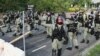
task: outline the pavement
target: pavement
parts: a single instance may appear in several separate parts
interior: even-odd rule
[[[51,43],[52,43],[50,38],[45,38],[47,37],[46,33],[42,33],[46,30],[45,27],[41,26],[37,27],[41,30],[32,30],[32,32],[33,36],[29,37],[26,38],[26,56],[52,56],[52,50]],[[73,50],[68,50],[65,48],[69,45],[63,45],[62,56],[75,56],[75,55],[83,50],[89,46],[95,43],[96,41],[94,36],[91,36],[89,40],[90,40],[90,43],[88,44],[84,43],[80,43],[81,39],[82,41],[83,36],[82,33],[80,36],[79,34],[77,38],[78,38],[79,45],[79,49],[78,50],[73,47]],[[12,32],[7,33],[6,32],[4,36],[1,36],[1,32],[0,34],[0,38],[4,39],[5,41],[9,42],[14,39],[18,37],[13,36],[15,27],[13,24],[11,27],[13,30]],[[12,44],[15,46],[23,50],[23,39],[20,39],[20,40]],[[4,27],[2,29],[5,33],[7,29],[7,27]],[[83,29],[82,28],[80,29],[83,34]],[[27,32],[26,30],[25,32]]]

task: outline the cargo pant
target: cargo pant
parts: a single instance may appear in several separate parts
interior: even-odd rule
[[[62,47],[63,43],[63,41],[59,41],[58,39],[54,39],[52,42],[52,56],[61,56]]]
[[[71,32],[68,32],[68,34],[69,42],[68,47],[72,47],[71,48],[74,46],[78,46],[78,40],[76,35],[76,31],[75,33]]]
[[[95,36],[97,41],[100,37],[100,24],[98,23],[96,23],[95,32]]]
[[[15,36],[20,34],[22,33],[21,30],[21,29],[19,24],[16,25],[15,34],[14,33]]]
[[[48,36],[52,36],[52,28],[48,27],[45,29],[47,30],[47,34]],[[51,23],[50,25],[52,25]]]

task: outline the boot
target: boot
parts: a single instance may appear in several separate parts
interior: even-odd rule
[[[61,56],[61,53],[62,49],[58,49],[58,51],[57,56]]]
[[[96,40],[99,40],[100,36],[99,38],[99,32],[96,32],[95,35]]]
[[[52,49],[52,56],[57,56],[56,51],[57,50]]]
[[[88,45],[89,41],[88,39],[86,43],[87,43]]]
[[[47,38],[50,38],[50,35],[47,35]]]
[[[69,48],[65,48],[68,50],[72,50],[72,47],[67,47]]]
[[[75,46],[76,49],[79,49],[79,46]]]
[[[3,31],[2,34],[3,37],[5,35]]]
[[[85,43],[85,42],[84,38],[80,43]]]
[[[13,36],[17,36],[16,32],[14,35],[13,33]]]

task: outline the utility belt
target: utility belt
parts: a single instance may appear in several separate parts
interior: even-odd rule
[[[59,39],[57,40],[62,41],[62,37],[54,37],[56,38],[52,38],[52,42],[54,39]]]
[[[75,29],[69,29],[68,32],[73,32],[74,33],[78,31]]]

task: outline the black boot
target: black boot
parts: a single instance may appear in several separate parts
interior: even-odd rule
[[[99,35],[98,35],[94,37],[97,39],[95,40],[99,40]]]
[[[84,38],[80,43],[85,43],[85,42]]]
[[[3,37],[5,35],[3,31],[2,34]]]
[[[58,49],[58,51],[57,56],[61,56],[61,53],[62,49]]]
[[[7,29],[6,33],[10,32],[8,31]]]
[[[79,46],[75,46],[76,49],[79,49]]]
[[[50,35],[47,35],[47,38],[50,38]]]
[[[32,37],[33,36],[31,32],[28,37]]]
[[[17,36],[16,32],[15,34],[14,32],[13,36]]]
[[[72,47],[67,47],[69,48],[65,48],[68,50],[72,50]]]
[[[89,41],[88,39],[86,43],[87,43],[88,45]]]
[[[10,32],[12,32],[11,27],[9,31]]]
[[[44,31],[43,34],[46,34],[48,32]]]
[[[96,32],[95,35],[96,40],[99,40],[100,36],[99,37],[100,33],[98,32]]]
[[[57,56],[56,51],[57,50],[52,49],[52,56]]]

